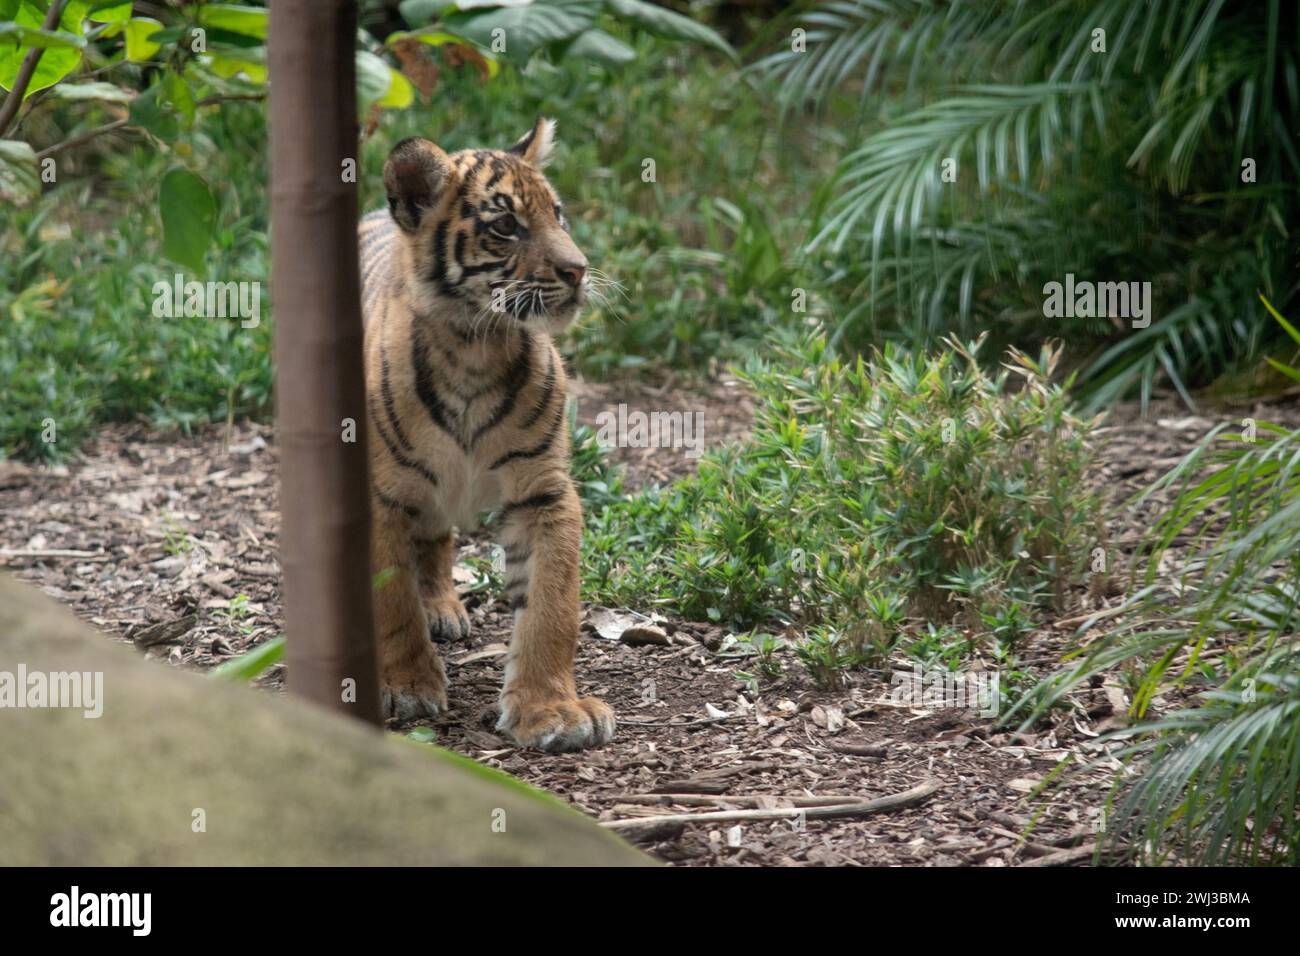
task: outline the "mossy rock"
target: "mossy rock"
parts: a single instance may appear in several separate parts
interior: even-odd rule
[[[303,702],[181,671],[144,658],[81,623],[71,612],[26,585],[0,575],[0,673],[102,672],[103,716],[88,719],[80,708],[0,708],[4,758],[0,773],[0,865],[640,865],[650,859],[555,798],[449,752],[403,740]]]

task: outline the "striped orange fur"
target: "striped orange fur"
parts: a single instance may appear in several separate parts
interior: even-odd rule
[[[606,703],[577,694],[573,671],[579,620],[580,503],[572,484],[565,414],[568,377],[551,337],[572,321],[588,295],[587,261],[570,237],[559,197],[542,172],[553,138],[553,122],[543,119],[511,149],[446,152],[427,140],[409,139],[395,145],[383,171],[389,207],[366,215],[359,228],[373,510],[372,569],[382,575],[375,609],[386,713],[399,719],[436,714],[447,707],[446,676],[433,642],[468,635],[469,620],[451,582],[455,530],[475,527],[482,513],[495,508],[505,557],[505,594],[514,610],[514,629],[507,657],[498,728],[524,746],[560,751],[598,745],[612,738],[615,717]]]

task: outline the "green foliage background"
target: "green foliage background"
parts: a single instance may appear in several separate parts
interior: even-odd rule
[[[1300,16],[1294,3],[1211,0],[832,0],[725,21],[726,39],[689,10],[627,0],[539,0],[510,8],[405,0],[400,22],[384,4],[368,0],[356,50],[364,135],[358,167],[363,208],[380,204],[380,172],[390,144],[420,134],[450,149],[512,143],[543,113],[560,120],[559,150],[549,174],[565,198],[579,245],[622,291],[587,315],[563,345],[572,364],[588,376],[708,376],[726,364],[742,368],[759,404],[754,437],[742,447],[712,450],[693,479],[632,494],[589,434],[579,431],[575,470],[589,514],[584,574],[589,597],[714,619],[739,632],[755,684],[780,672],[787,648],[825,686],[903,654],[944,668],[991,656],[1021,695],[1015,715],[1036,723],[1094,674],[1129,674],[1137,719],[1170,688],[1204,689],[1188,707],[1127,731],[1135,774],[1118,778],[1109,838],[1119,850],[1156,861],[1297,862],[1300,705],[1294,644],[1300,591],[1297,433],[1273,427],[1247,446],[1214,435],[1161,483],[1175,501],[1143,545],[1147,568],[1192,528],[1196,552],[1176,585],[1155,577],[1133,581],[1121,622],[1036,687],[1020,675],[1016,642],[1082,578],[1082,560],[1100,540],[1098,502],[1086,492],[1092,410],[1170,389],[1190,406],[1207,398],[1273,395],[1296,381],[1300,214]],[[47,50],[15,125],[0,134],[0,455],[47,460],[68,456],[104,421],[181,427],[271,413],[273,309],[252,329],[232,320],[154,317],[152,286],[177,274],[267,284],[265,5],[195,3],[150,20],[126,4],[70,0],[55,30],[40,28],[50,0],[0,0],[0,86],[10,84],[30,46]],[[1070,273],[1098,281],[1151,281],[1156,319],[1143,330],[1117,318],[1047,318],[1042,287]],[[438,70],[429,96],[401,52],[412,42]],[[207,30],[207,53],[186,47],[193,26]],[[521,41],[497,55],[494,27]],[[57,158],[57,181],[40,178],[45,156]]]

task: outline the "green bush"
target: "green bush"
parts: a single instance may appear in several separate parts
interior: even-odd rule
[[[871,358],[846,364],[832,354],[822,337],[780,347],[772,361],[753,361],[744,373],[758,400],[754,437],[744,446],[714,450],[702,457],[698,476],[620,500],[588,516],[585,578],[591,597],[620,603],[660,603],[689,618],[708,618],[741,630],[763,626],[826,627],[812,656],[865,661],[887,657],[911,618],[960,623],[976,635],[1010,643],[1025,629],[1031,611],[1056,599],[1077,576],[1097,539],[1098,499],[1081,484],[1093,454],[1087,437],[1093,424],[1071,415],[1064,387],[1049,383],[1059,354],[1048,348],[1038,361],[1018,353],[994,376],[981,369],[975,346],[948,341],[947,350],[927,357],[888,347]]]

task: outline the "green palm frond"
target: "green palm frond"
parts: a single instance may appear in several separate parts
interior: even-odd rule
[[[1085,630],[1112,616],[1124,622],[1076,653],[1064,667],[1018,701],[1013,710],[1031,724],[1088,678],[1127,664],[1144,669],[1132,695],[1131,714],[1145,717],[1160,692],[1194,681],[1214,683],[1198,703],[1108,736],[1104,741],[1125,740],[1126,771],[1119,775],[1105,834],[1115,850],[1158,864],[1176,858],[1208,865],[1300,861],[1300,821],[1295,814],[1300,774],[1300,431],[1247,420],[1213,429],[1184,460],[1137,500],[1174,490],[1173,502],[1153,526],[1134,559],[1141,587],[1118,608],[1095,616]],[[1174,578],[1162,572],[1163,560],[1179,541],[1190,544],[1192,555]],[[1264,303],[1290,338],[1300,345],[1300,331]],[[1220,650],[1216,673],[1204,656],[1210,648]]]
[[[1253,338],[1252,332],[1259,324],[1257,320],[1250,325],[1223,323],[1222,312],[1205,299],[1194,297],[1177,306],[1147,328],[1134,331],[1110,346],[1088,366],[1088,406],[1093,409],[1107,406],[1138,389],[1142,412],[1146,412],[1155,382],[1162,378],[1172,384],[1187,405],[1196,408],[1186,380],[1199,373],[1209,376],[1230,356],[1244,354]]]
[[[1023,282],[1029,278],[1023,264],[1033,259],[1030,250],[1052,240],[1049,221],[1045,217],[1025,215],[1001,216],[995,211],[982,221],[966,219],[936,226],[920,225],[903,255],[882,255],[879,268],[852,285],[845,297],[848,305],[836,315],[829,342],[833,346],[867,327],[872,338],[897,339],[917,347],[950,333],[975,338],[990,317],[979,313],[974,291],[987,279]],[[888,326],[875,324],[884,314],[872,307],[881,299],[908,302],[910,307],[900,311],[905,320]],[[1014,327],[1020,316],[1004,314],[998,318]]]
[[[1016,307],[1021,297],[1004,272],[968,259],[953,273],[955,253],[936,238],[967,221],[1043,217],[1042,198],[1052,199],[1043,244],[1027,246],[1016,276],[1073,271],[1110,275],[1134,262],[1160,279],[1158,320],[1144,331],[1084,323],[1065,336],[1101,344],[1080,382],[1099,404],[1138,392],[1145,402],[1159,385],[1170,384],[1190,403],[1193,390],[1257,358],[1268,326],[1238,308],[1246,292],[1262,289],[1290,304],[1299,286],[1290,225],[1300,213],[1300,156],[1294,138],[1300,115],[1300,19],[1278,0],[1244,4],[1213,0],[1006,0],[976,4],[954,0],[831,0],[804,14],[807,50],[781,49],[757,64],[785,108],[824,108],[838,93],[856,97],[863,120],[883,120],[843,156],[810,235],[809,250],[842,271],[863,273],[866,305],[852,305],[854,327],[930,328],[934,303],[955,304],[934,290],[963,283],[952,327],[971,328],[970,301],[989,302],[989,316]],[[1216,247],[1245,235],[1255,248],[1226,266]],[[904,113],[878,117],[872,92],[884,89]],[[1223,277],[1231,295],[1208,289],[1207,266]],[[943,182],[940,165],[948,158],[958,163],[958,182]],[[882,309],[899,315],[881,323],[876,314]]]
[[[1032,179],[1035,160],[1048,167],[1062,150],[1061,98],[1090,95],[1094,87],[1049,84],[1026,86],[984,86],[968,88],[961,96],[939,101],[872,135],[843,160],[839,180],[842,189],[828,211],[829,218],[812,240],[813,249],[826,241],[837,252],[854,239],[867,216],[871,217],[870,240],[875,261],[888,232],[900,241],[930,216],[939,197],[944,159],[955,160],[959,178],[964,156],[974,158],[979,189],[986,193],[992,184],[1010,181],[1014,175],[1022,183]]]
[[[1233,679],[1231,687],[1209,693],[1201,706],[1184,709],[1153,723],[1127,729],[1109,739],[1137,738],[1137,742],[1116,755],[1143,769],[1131,787],[1122,792],[1107,820],[1105,838],[1117,855],[1138,856],[1156,866],[1176,859],[1209,866],[1300,862],[1300,829],[1295,812],[1300,783],[1300,654],[1294,646],[1276,649]]]
[[[907,88],[915,88],[924,73],[952,68],[968,40],[979,33],[997,7],[941,0],[835,0],[809,11],[801,21],[803,48],[795,50],[793,36],[789,47],[761,59],[751,67],[756,73],[777,79],[777,93],[783,108],[823,105],[834,91],[852,82],[860,84],[861,107],[866,110],[869,94],[883,85],[891,74],[907,66]]]
[[[1290,431],[1265,423],[1255,423],[1251,441],[1226,424],[1214,428],[1185,459],[1138,498],[1137,504],[1168,490],[1178,491],[1173,503],[1152,529],[1133,562],[1145,569],[1138,589],[1118,608],[1105,612],[1105,618],[1120,617],[1130,622],[1093,642],[1016,705],[1030,708],[1028,720],[1037,720],[1082,681],[1130,661],[1146,662],[1146,675],[1134,697],[1133,710],[1140,717],[1177,660],[1179,679],[1191,673],[1201,652],[1211,642],[1243,633],[1300,631],[1300,430]],[[1163,557],[1180,537],[1199,549],[1174,580],[1158,579]],[[1100,617],[1083,625],[1085,629],[1096,625]]]

